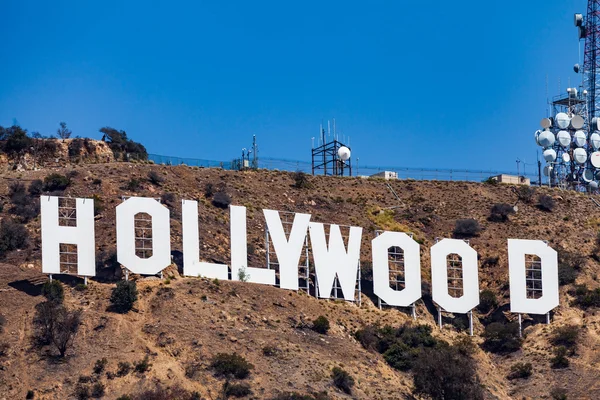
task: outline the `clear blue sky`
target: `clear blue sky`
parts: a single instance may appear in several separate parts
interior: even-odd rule
[[[311,137],[318,135],[319,123],[335,116],[339,133],[350,136],[353,158],[360,157],[360,164],[423,167],[516,170],[516,157],[534,164],[537,149],[532,136],[546,112],[546,75],[551,96],[557,94],[560,77],[562,90],[579,79],[571,68],[578,60],[578,42],[572,14],[586,11],[585,0],[426,1],[167,1],[48,1],[0,0],[0,125],[9,126],[15,118],[23,128],[48,135],[55,133],[60,121],[66,121],[76,136],[100,138],[98,129],[106,125],[126,131],[130,137],[145,144],[150,153],[229,161],[257,135],[261,155],[309,161]]]

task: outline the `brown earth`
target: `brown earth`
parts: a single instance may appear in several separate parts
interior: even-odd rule
[[[0,399],[23,398],[28,390],[35,390],[36,398],[59,399],[72,397],[80,375],[91,375],[94,362],[105,356],[109,361],[107,369],[114,372],[121,361],[140,361],[147,353],[153,366],[148,373],[103,380],[110,399],[161,383],[168,386],[178,384],[208,399],[217,399],[223,382],[207,368],[214,353],[237,351],[255,365],[249,379],[255,398],[267,398],[281,391],[309,392],[326,390],[332,398],[387,399],[411,398],[412,375],[391,369],[380,355],[367,351],[352,337],[355,330],[368,323],[399,325],[412,320],[407,310],[378,309],[368,296],[369,280],[363,282],[365,294],[361,306],[339,301],[318,300],[302,292],[298,293],[247,283],[181,277],[174,265],[167,272],[168,280],[136,277],[140,298],[134,311],[124,315],[107,311],[110,293],[121,271],[103,267],[97,272],[104,278],[91,281],[86,291],[75,291],[77,280],[67,279],[66,304],[83,309],[83,325],[66,359],[60,361],[47,352],[35,348],[31,341],[34,306],[43,300],[39,290],[46,277],[41,274],[39,217],[26,224],[33,238],[30,248],[10,253],[0,267],[0,313],[8,319],[0,339],[9,345],[8,354],[0,360]],[[490,207],[496,203],[517,204],[517,197],[512,186],[456,182],[395,181],[389,182],[401,200],[397,200],[382,180],[353,178],[309,177],[311,188],[295,189],[293,174],[276,171],[225,171],[214,169],[113,163],[54,168],[59,173],[77,172],[64,195],[76,197],[97,197],[105,208],[96,218],[97,257],[101,262],[115,249],[115,208],[126,195],[157,197],[169,192],[176,196],[166,202],[171,210],[172,250],[181,251],[181,198],[200,201],[201,258],[212,262],[229,263],[228,211],[213,206],[204,191],[207,184],[227,191],[234,204],[248,207],[248,241],[254,249],[249,266],[260,267],[265,265],[263,208],[310,213],[314,221],[364,227],[361,260],[366,267],[370,258],[370,241],[378,229],[411,231],[420,243],[424,299],[417,303],[418,322],[435,326],[435,315],[431,313],[429,250],[436,238],[451,237],[457,218],[476,218],[484,230],[469,242],[480,254],[480,287],[495,290],[501,302],[496,318],[515,319],[508,311],[507,238],[545,239],[556,249],[585,255],[586,263],[576,282],[596,288],[599,265],[593,258],[600,219],[600,209],[584,194],[540,187],[535,195],[549,194],[557,200],[554,213],[540,211],[534,203],[518,203],[518,211],[507,223],[488,222]],[[554,386],[566,387],[570,398],[599,398],[600,392],[596,379],[600,357],[600,319],[595,311],[584,312],[572,306],[567,286],[561,288],[561,304],[554,312],[551,326],[527,317],[523,350],[503,357],[477,350],[478,373],[489,398],[544,398]],[[579,324],[583,330],[578,349],[567,370],[552,370],[549,363],[552,347],[547,340],[554,328],[568,324]],[[0,194],[5,204],[1,218],[10,218],[9,185],[15,180],[29,181],[46,177],[52,169],[6,173],[0,184]],[[342,365],[357,381],[351,397],[334,388],[330,375],[334,365]],[[506,380],[507,373],[514,362],[533,362],[534,374],[527,380]],[[298,327],[324,314],[333,326],[326,336]],[[451,325],[454,316],[447,315],[445,329],[434,334],[450,342],[464,334]],[[475,343],[482,343],[483,316],[475,313]],[[148,180],[148,171],[155,171],[165,181],[156,186]],[[125,189],[129,180],[138,179],[142,185],[134,192]],[[496,266],[482,266],[488,257],[500,257]],[[262,354],[267,345],[277,349],[273,357]]]

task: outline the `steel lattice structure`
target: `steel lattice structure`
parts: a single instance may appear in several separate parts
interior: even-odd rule
[[[584,75],[584,85],[588,92],[587,101],[588,99],[588,121],[593,121],[593,118],[600,116],[600,80],[598,74],[600,67],[600,0],[588,0],[587,15],[583,24],[579,25],[579,36],[580,40],[585,40],[584,61],[583,73]],[[578,15],[575,16],[575,24],[578,25]]]

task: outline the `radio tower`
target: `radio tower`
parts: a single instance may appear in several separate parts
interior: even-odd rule
[[[587,98],[588,118],[588,123],[591,124],[592,131],[598,129],[595,118],[600,116],[600,80],[598,74],[600,66],[600,0],[588,0],[587,10],[587,14],[585,18],[580,14],[575,14],[575,25],[578,27],[580,40],[585,40],[583,73],[584,87],[588,92]],[[579,73],[578,68],[576,64],[575,71]]]

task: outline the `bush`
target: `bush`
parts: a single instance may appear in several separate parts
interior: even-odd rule
[[[131,372],[132,368],[131,364],[128,362],[119,362],[118,365],[116,374],[118,377],[122,377],[127,375]]]
[[[43,187],[44,185],[42,181],[43,180],[37,179],[31,182],[28,188],[28,191],[31,196],[38,196],[42,194],[43,192]]]
[[[7,129],[2,128],[2,132],[0,135],[0,139],[7,141],[4,145],[4,151],[10,156],[14,156],[30,148],[33,144],[33,140],[27,136],[27,131],[23,129],[18,126],[13,126]]]
[[[93,372],[96,374],[100,374],[104,371],[108,361],[106,358],[103,358],[96,361],[94,366],[93,368]]]
[[[510,372],[506,378],[510,380],[519,379],[525,379],[531,376],[533,368],[531,363],[516,363],[511,366]]]
[[[14,250],[26,248],[29,244],[29,234],[27,230],[23,225],[18,223],[11,219],[5,218],[0,222],[0,258],[4,257],[9,252]]]
[[[574,283],[578,275],[577,271],[574,268],[567,264],[558,264],[558,278],[560,286]]]
[[[63,303],[64,297],[64,290],[63,286],[60,281],[54,280],[47,280],[42,287],[42,295],[46,297],[47,300],[53,303],[58,304]]]
[[[551,396],[553,400],[567,400],[568,398],[567,394],[568,394],[567,390],[563,388],[560,388],[556,387],[551,390],[550,395]]]
[[[244,358],[236,353],[229,354],[225,353],[220,353],[213,357],[210,367],[214,370],[217,375],[227,377],[234,377],[238,379],[243,379],[247,377],[254,366],[251,364]]]
[[[35,338],[39,345],[52,344],[59,351],[60,357],[64,357],[67,351],[71,346],[81,323],[81,310],[69,311],[62,304],[58,304],[48,301],[36,305],[36,313],[34,317],[34,324],[36,328]]]
[[[520,186],[517,190],[517,195],[519,200],[525,203],[530,203],[533,201],[533,197],[535,193],[535,189],[531,187],[527,186]]]
[[[104,396],[105,392],[105,386],[101,382],[97,382],[92,386],[91,395],[94,398],[100,398]]]
[[[353,377],[347,372],[341,368],[335,366],[332,370],[332,376],[334,385],[345,393],[350,394],[352,390],[352,386],[353,386],[355,382]]]
[[[205,186],[204,190],[204,194],[205,198],[210,198],[213,196],[214,192],[214,187],[212,183],[207,183]]]
[[[44,178],[43,187],[44,192],[64,191],[71,183],[69,178],[63,175],[56,173],[52,173]]]
[[[498,180],[494,177],[489,177],[481,182],[483,182],[485,184],[493,185],[497,185],[498,184]]]
[[[327,333],[330,328],[330,324],[327,318],[323,316],[320,316],[314,320],[313,323],[312,330],[313,330],[318,333],[323,334],[327,334]]]
[[[30,400],[34,399],[34,394],[33,390],[28,390],[26,396],[26,400]]]
[[[161,195],[161,202],[166,205],[174,205],[176,198],[175,194],[174,194],[170,192],[166,192]]]
[[[563,346],[573,352],[575,350],[580,332],[580,328],[576,325],[568,325],[556,329],[550,339],[550,343],[555,346]]]
[[[461,399],[478,400],[484,400],[483,391],[476,374],[476,366],[473,359],[460,353],[450,346],[439,346],[441,347],[422,349],[414,363],[413,371],[414,393],[425,396],[433,400],[457,400]]]
[[[308,395],[302,394],[295,392],[285,392],[287,393],[282,393],[275,396],[270,400],[330,400],[330,399],[325,392],[316,393]]]
[[[541,195],[538,199],[538,207],[540,210],[550,212],[554,210],[555,204],[554,200],[551,196],[547,195]]]
[[[473,237],[478,235],[481,231],[481,227],[479,223],[474,219],[461,219],[456,221],[455,226],[453,233],[454,237],[464,239]]]
[[[75,397],[79,400],[86,400],[90,398],[90,389],[88,385],[79,382],[75,388]]]
[[[94,216],[96,216],[102,213],[105,209],[104,202],[102,198],[99,195],[95,194],[92,197],[93,201],[94,211]]]
[[[301,171],[298,171],[293,174],[294,183],[294,187],[301,189],[304,188],[309,188],[311,187],[307,174]]]
[[[484,289],[480,294],[480,302],[477,308],[480,312],[485,314],[494,309],[498,306],[498,302],[495,294],[492,290],[488,289]]]
[[[491,352],[505,354],[517,351],[521,346],[522,341],[519,335],[519,327],[518,323],[510,323],[506,324],[495,322],[487,326],[486,327],[483,335],[484,339],[483,348]]]
[[[509,220],[509,215],[514,213],[514,209],[511,205],[504,203],[499,203],[493,205],[490,212],[489,220],[495,222],[505,222]]]
[[[577,285],[574,290],[569,293],[575,297],[574,304],[583,309],[586,309],[592,307],[600,307],[600,287],[593,290],[589,290],[586,285]]]
[[[554,349],[554,357],[550,359],[552,369],[561,369],[569,367],[569,361],[567,358],[567,348],[563,346],[559,346]]]
[[[142,373],[149,371],[152,365],[149,361],[149,358],[147,354],[141,361],[137,362],[134,363],[134,368],[135,372]]]
[[[159,175],[156,171],[152,170],[148,172],[148,180],[153,184],[157,186],[159,186],[164,182],[164,178]]]
[[[228,208],[232,201],[230,196],[224,191],[220,191],[216,193],[215,193],[212,200],[212,204],[216,207],[224,209]]]
[[[121,130],[119,131],[110,127],[104,127],[99,130],[103,135],[103,140],[107,142],[117,160],[119,160],[122,154],[128,154],[130,159],[143,160],[147,160],[148,156],[145,148],[142,144],[135,142],[127,137],[126,131]]]
[[[234,397],[244,397],[252,394],[252,392],[249,385],[245,383],[231,383],[227,380],[223,385],[223,393],[225,398]]]
[[[84,142],[83,143],[83,139],[77,138],[75,138],[69,143],[68,148],[68,156],[73,159],[74,158],[80,157]]]
[[[131,281],[119,281],[116,286],[113,290],[110,300],[112,304],[112,308],[115,312],[122,313],[126,313],[132,309],[134,304],[137,300],[137,287],[135,282]]]
[[[141,182],[137,179],[136,178],[132,178],[126,183],[125,188],[125,190],[132,191],[134,192],[139,190],[141,186]]]

